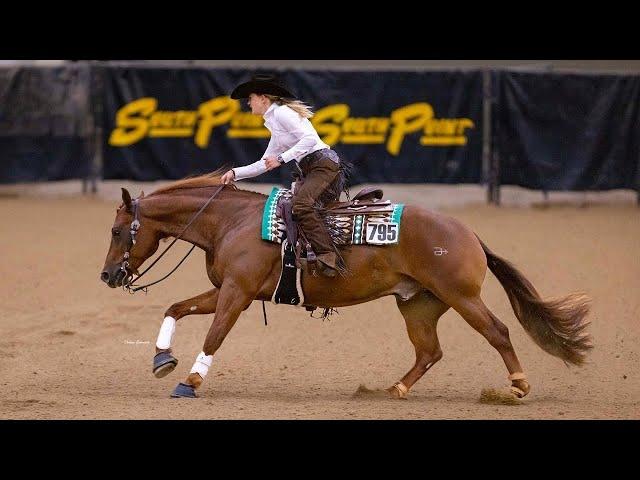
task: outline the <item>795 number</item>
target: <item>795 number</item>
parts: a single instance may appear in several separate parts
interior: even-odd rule
[[[396,242],[398,233],[398,225],[395,223],[371,223],[367,225],[367,243],[392,243]]]

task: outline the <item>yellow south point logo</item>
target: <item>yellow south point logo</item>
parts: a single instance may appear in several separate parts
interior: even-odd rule
[[[318,109],[311,121],[323,141],[332,146],[338,144],[386,144],[387,151],[397,157],[407,135],[420,133],[419,143],[426,147],[463,146],[467,144],[467,130],[476,127],[470,118],[436,118],[433,107],[428,103],[414,103],[393,110],[389,117],[350,117],[350,107],[346,104],[334,104]],[[157,99],[149,97],[141,98],[125,105],[116,112],[116,126],[109,138],[109,145],[116,147],[125,147],[136,143],[145,138],[174,137],[193,137],[196,145],[204,150],[209,144],[212,132],[217,127],[229,124],[226,134],[228,138],[270,138],[270,132],[264,127],[262,116],[240,111],[240,102],[227,96],[220,96],[203,103],[196,110],[162,111],[158,109]]]

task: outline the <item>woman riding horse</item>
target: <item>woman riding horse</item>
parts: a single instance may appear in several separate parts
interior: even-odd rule
[[[339,267],[335,264],[339,258],[332,241],[317,210],[329,192],[329,198],[335,199],[339,198],[344,181],[339,158],[336,152],[320,139],[315,129],[309,120],[313,115],[309,106],[298,100],[282,81],[273,75],[255,75],[251,80],[236,87],[231,94],[231,98],[238,99],[248,98],[248,102],[253,114],[263,115],[265,121],[264,125],[272,134],[267,148],[261,159],[250,165],[231,169],[222,176],[222,183],[254,177],[292,161],[296,162],[304,177],[302,185],[295,189],[293,197],[293,214],[316,254],[320,273],[328,277],[335,277]]]

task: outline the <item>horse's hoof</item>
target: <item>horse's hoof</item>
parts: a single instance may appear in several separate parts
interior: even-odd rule
[[[518,398],[522,398],[525,396],[525,392],[517,387],[511,386],[510,389],[513,394]]]
[[[171,394],[171,398],[197,398],[196,392],[194,387],[190,385],[183,383],[179,383]]]
[[[529,383],[524,380],[514,380],[511,385],[510,390],[513,395],[518,398],[522,398],[526,396],[530,391],[530,387]]]
[[[406,386],[401,382],[397,382],[387,389],[392,398],[404,400],[407,400],[408,390]]]
[[[153,373],[156,378],[161,378],[167,375],[172,372],[175,368],[178,362],[179,361],[168,352],[162,352],[155,355],[153,362]]]

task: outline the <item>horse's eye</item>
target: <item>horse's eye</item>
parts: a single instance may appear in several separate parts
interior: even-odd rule
[[[112,235],[115,236],[119,236],[120,234],[120,230],[116,229],[112,229]]]

